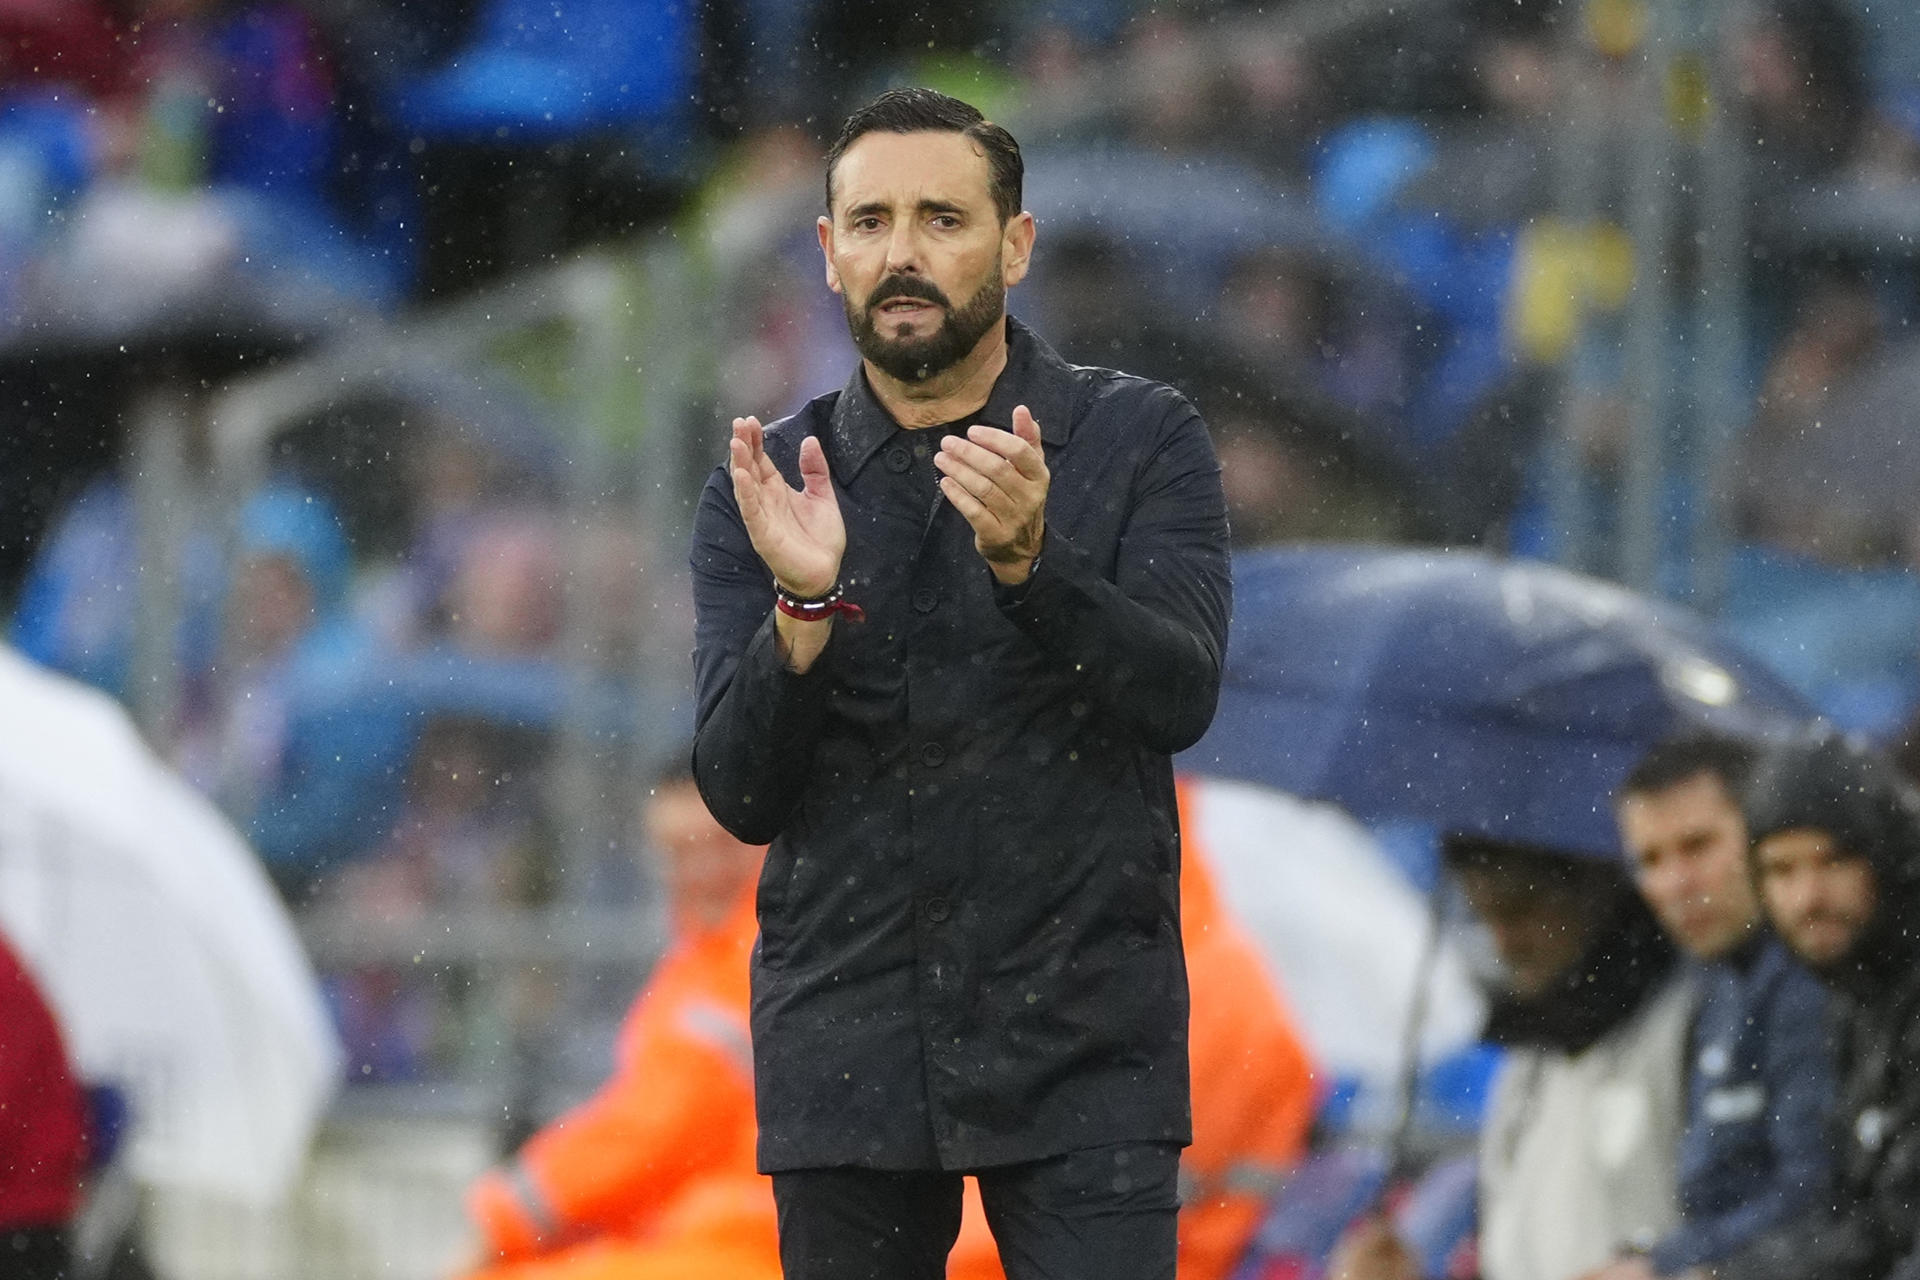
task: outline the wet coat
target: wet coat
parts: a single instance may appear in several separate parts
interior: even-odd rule
[[[1181,880],[1184,943],[1192,995],[1191,1035],[1194,1141],[1182,1159],[1178,1273],[1182,1280],[1224,1280],[1233,1275],[1271,1200],[1304,1151],[1322,1092],[1299,1030],[1257,946],[1217,894],[1204,845],[1196,836],[1185,785],[1180,788],[1184,855]],[[975,1189],[970,1182],[960,1238],[948,1260],[948,1280],[996,1280],[1003,1272]]]
[[[1920,811],[1908,789],[1885,764],[1831,738],[1781,749],[1763,764],[1748,801],[1748,828],[1756,841],[1771,833],[1801,828],[1825,831],[1844,850],[1867,859],[1874,868],[1879,905],[1848,957],[1815,973],[1835,994],[1833,1010],[1838,1079],[1832,1134],[1835,1167],[1832,1187],[1807,1210],[1715,1269],[1723,1280],[1920,1280],[1920,1030]]]
[[[1686,1128],[1679,1149],[1679,1187],[1684,1222],[1648,1252],[1657,1273],[1668,1276],[1729,1256],[1761,1234],[1784,1223],[1816,1199],[1828,1184],[1832,1155],[1829,1131],[1834,1085],[1833,1052],[1828,1022],[1829,993],[1771,934],[1760,935],[1727,960],[1699,966],[1694,976],[1702,994],[1691,1037]]]
[[[746,894],[725,924],[701,933],[683,933],[655,968],[621,1032],[615,1073],[598,1092],[530,1138],[509,1166],[486,1174],[470,1192],[469,1207],[490,1259],[510,1261],[551,1254],[557,1264],[570,1247],[590,1237],[654,1244],[687,1231],[693,1206],[750,1207],[730,1229],[736,1236],[756,1226],[771,1248],[775,1215],[769,1184],[753,1170],[754,1123],[747,1013],[747,964],[755,933],[751,896]],[[721,1195],[714,1186],[738,1189]]]
[[[1215,710],[1230,602],[1225,509],[1218,466],[1200,415],[1171,388],[1119,373],[1070,366],[1021,324],[1009,321],[1009,361],[984,407],[966,421],[1010,428],[1014,407],[1025,403],[1038,421],[1052,478],[1044,543],[1032,577],[1015,590],[999,587],[975,549],[971,527],[938,493],[932,459],[942,428],[902,431],[874,398],[863,374],[766,431],[768,456],[797,485],[799,441],[820,438],[849,535],[841,581],[866,621],[837,620],[821,658],[804,676],[788,672],[774,648],[772,579],[748,541],[725,468],[717,469],[698,504],[693,545],[698,711],[695,774],[713,814],[742,840],[772,843],[760,884],[761,941],[755,958],[753,1027],[763,1170],[849,1165],[892,1169],[967,1168],[1016,1163],[1120,1141],[1189,1142],[1185,980],[1178,923],[1178,841],[1170,754],[1199,739]]]

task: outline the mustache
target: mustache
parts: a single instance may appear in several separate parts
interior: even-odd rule
[[[893,274],[884,278],[868,295],[867,308],[871,311],[880,301],[898,298],[912,298],[932,303],[951,311],[951,303],[942,290],[931,282],[917,276]]]

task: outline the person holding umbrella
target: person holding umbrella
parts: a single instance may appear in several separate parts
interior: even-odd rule
[[[1637,887],[1674,942],[1693,959],[1702,999],[1692,1025],[1686,1125],[1677,1160],[1683,1222],[1648,1249],[1633,1251],[1594,1274],[1591,1280],[1650,1280],[1720,1261],[1799,1211],[1825,1187],[1832,1159],[1826,1126],[1833,1093],[1832,1048],[1826,1031],[1827,993],[1764,925],[1748,867],[1746,826],[1738,800],[1751,776],[1755,748],[1733,737],[1691,731],[1660,742],[1631,770],[1615,807]]]
[[[1678,1221],[1674,1158],[1682,1123],[1683,1056],[1692,1008],[1691,988],[1676,971],[1674,950],[1618,863],[1578,853],[1457,833],[1443,839],[1444,862],[1475,917],[1486,929],[1499,962],[1500,980],[1491,994],[1485,1038],[1508,1051],[1484,1121],[1479,1150],[1479,1259],[1484,1280],[1572,1280],[1608,1262],[1624,1244],[1660,1240]],[[1347,1234],[1328,1267],[1332,1280],[1418,1280],[1419,1264],[1384,1216],[1375,1214]]]
[[[1834,993],[1840,1072],[1832,1135],[1835,1146],[1835,1177],[1797,1215],[1714,1267],[1715,1280],[1911,1280],[1920,1273],[1920,1084],[1920,801],[1883,759],[1829,734],[1780,747],[1761,763],[1748,803],[1752,869],[1766,917],[1784,944]]]

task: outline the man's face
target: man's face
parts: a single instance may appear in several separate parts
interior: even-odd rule
[[[1753,856],[1761,900],[1778,936],[1805,962],[1818,969],[1847,959],[1872,919],[1876,904],[1876,880],[1867,859],[1846,852],[1824,831],[1802,828],[1773,833],[1756,843]]]
[[[820,219],[818,232],[830,287],[842,296],[855,345],[869,363],[902,382],[921,382],[947,370],[969,355],[1004,317],[1005,291],[1024,277],[1033,238],[1032,216],[1022,213],[1002,224],[991,195],[988,161],[979,146],[961,134],[944,132],[864,134],[845,151],[832,175],[832,217]]]
[[[1536,874],[1520,864],[1469,863],[1455,869],[1456,879],[1470,908],[1488,930],[1514,994],[1526,999],[1541,995],[1581,957],[1599,920],[1608,914],[1603,905],[1592,902],[1573,884]]]
[[[721,924],[759,868],[763,849],[740,843],[712,817],[692,780],[680,780],[660,786],[645,803],[644,823],[649,842],[662,861],[661,869],[674,915],[703,930]]]
[[[1712,772],[1703,772],[1658,792],[1627,794],[1618,807],[1619,825],[1639,890],[1671,937],[1695,956],[1711,960],[1727,955],[1748,936],[1758,922],[1758,907],[1747,865],[1747,835],[1742,813],[1720,778]]]
[[[282,654],[312,626],[316,602],[305,572],[294,558],[278,553],[248,555],[238,568],[228,604],[233,655],[245,659],[270,658]]]

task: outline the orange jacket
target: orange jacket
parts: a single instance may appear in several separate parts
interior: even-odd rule
[[[1181,778],[1178,790],[1183,849],[1181,884],[1183,936],[1191,994],[1189,1034],[1194,1140],[1183,1156],[1178,1269],[1182,1280],[1225,1280],[1240,1259],[1280,1178],[1302,1156],[1319,1096],[1313,1065],[1259,950],[1219,900],[1207,868],[1208,857],[1193,805],[1191,783]],[[949,1280],[996,1280],[1002,1274],[975,1190],[970,1183],[961,1236],[949,1261]]]
[[[483,1176],[469,1194],[469,1208],[491,1259],[527,1258],[599,1233],[641,1239],[671,1217],[678,1196],[716,1177],[754,1179],[755,1130],[748,1014],[749,957],[756,933],[751,885],[724,924],[708,932],[680,938],[662,957],[622,1028],[614,1074],[595,1095],[530,1138],[510,1164]],[[770,1191],[764,1197],[769,1229],[773,1211]]]

